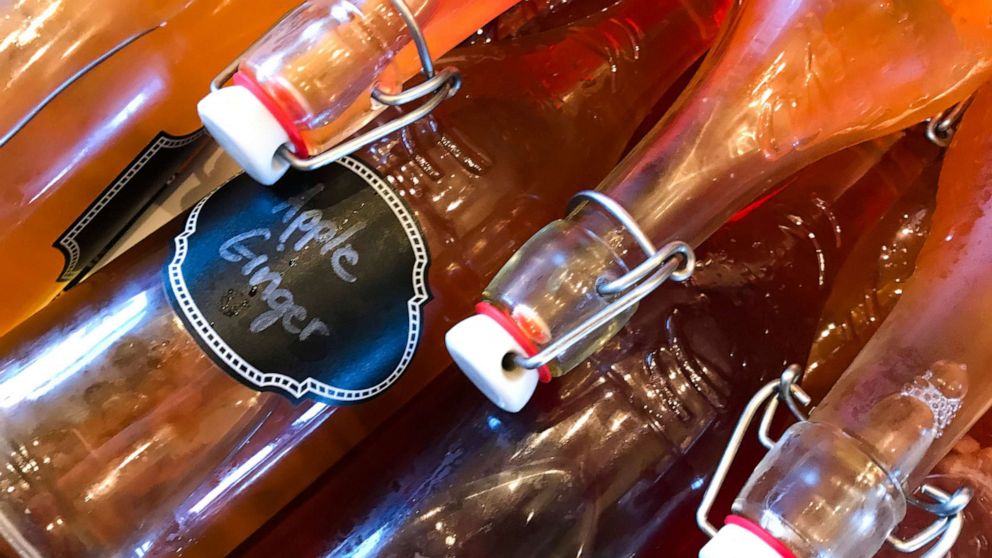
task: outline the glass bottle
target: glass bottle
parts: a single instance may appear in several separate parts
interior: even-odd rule
[[[155,0],[144,4],[137,10],[123,2],[104,1],[96,11],[91,4],[80,2],[64,2],[53,6],[47,2],[24,2],[11,9],[0,25],[3,76],[7,78],[1,87],[6,101],[0,109],[0,132],[5,143],[45,99],[74,76],[95,63],[99,58],[122,48],[142,35],[163,25],[182,11],[186,3],[178,0]]]
[[[492,21],[479,29],[462,44],[466,45],[485,44],[560,27],[606,8],[621,0],[522,0]]]
[[[929,232],[934,208],[939,165],[931,165],[901,198],[887,215],[859,240],[840,270],[823,312],[802,379],[802,388],[817,401],[821,400],[881,325],[899,299],[915,268],[916,260]]]
[[[561,205],[579,180],[604,176],[621,155],[643,115],[702,53],[715,35],[724,3],[628,0],[571,28],[462,51],[448,59],[465,71],[465,90],[430,117],[361,151],[358,156],[312,173],[293,173],[271,189],[240,176],[218,190],[181,221],[117,259],[0,340],[0,436],[10,448],[0,472],[0,509],[12,526],[2,532],[17,547],[54,555],[173,554],[224,554],[330,464],[339,459],[450,363],[439,343],[443,328],[468,307],[465,293],[477,290],[511,252]],[[306,385],[338,384],[359,392],[356,381],[389,387],[367,402],[341,395],[299,405],[277,393],[263,393],[225,359],[237,345],[243,362],[272,355],[290,373],[307,364],[346,363],[321,369],[329,378],[307,378]],[[185,268],[178,258],[192,258],[211,241],[264,225],[293,236],[267,254],[265,281],[252,283],[263,268],[237,260],[261,245],[256,242],[225,243],[197,266]],[[335,313],[390,301],[411,278],[425,280],[433,299],[377,307],[356,317]],[[199,322],[186,314],[191,301],[214,317]],[[408,323],[376,321],[414,309],[420,311]],[[302,309],[308,311],[310,343],[302,327],[290,335]],[[222,465],[240,457],[247,447],[257,452],[233,467]],[[277,306],[285,311],[278,321],[265,321]],[[178,231],[175,250],[170,259],[168,236]],[[197,299],[196,287],[214,289],[207,298]],[[203,332],[213,327],[228,349]],[[186,294],[174,287],[178,276],[186,282]],[[325,354],[297,352],[315,346]],[[243,485],[266,486],[261,494]],[[335,222],[313,217],[334,214]],[[226,220],[215,212],[232,211]]]
[[[917,258],[929,231],[935,204],[937,165],[932,165],[876,226],[858,241],[838,273],[820,320],[802,380],[803,389],[817,401],[824,396],[882,323],[901,296],[905,282],[911,277]],[[992,550],[992,452],[992,414],[986,413],[924,480],[950,493],[962,486],[969,486],[974,492],[971,503],[963,512],[963,529],[948,558],[980,558]],[[933,517],[911,508],[895,533],[904,537],[925,528]],[[895,557],[908,555],[884,546],[877,556]],[[907,556],[921,556],[922,551]]]
[[[211,134],[255,179],[271,185],[290,167],[277,153],[278,148],[287,144],[298,157],[318,154],[364,126],[385,106],[372,100],[373,87],[387,94],[399,93],[404,82],[422,69],[411,33],[392,0],[307,0],[279,23],[246,53],[233,77],[233,85],[211,94],[198,104],[200,115]],[[471,3],[461,0],[404,0],[417,21],[433,56],[443,54],[519,0],[492,0]]]
[[[936,0],[905,3],[867,3],[856,0],[759,0],[742,3],[729,20],[724,33],[689,88],[659,124],[600,185],[598,190],[620,205],[656,247],[677,240],[696,247],[734,213],[795,169],[841,148],[906,127],[959,102],[987,78],[992,67],[992,27],[988,26],[987,5]],[[629,309],[591,331],[537,370],[519,369],[513,358],[531,356],[568,334],[621,295],[601,292],[603,286],[645,260],[646,254],[600,205],[585,203],[565,219],[551,223],[514,255],[483,293],[482,311],[451,331],[445,341],[459,366],[497,404],[508,410],[524,405],[538,383],[567,372],[610,338],[633,312]]]
[[[0,112],[0,165],[5,169],[0,209],[0,292],[11,293],[0,307],[0,334],[5,332],[82,278],[149,202],[182,170],[202,145],[196,102],[208,90],[210,79],[296,2],[288,0],[261,3],[164,0],[136,3],[113,0],[48,2],[31,0],[9,4],[0,23],[0,72],[4,102]]]
[[[985,244],[992,225],[985,211],[990,195],[988,166],[992,160],[992,143],[985,132],[992,123],[992,90],[982,90],[967,113],[946,156],[941,174],[931,232],[918,257],[916,269],[889,316],[806,422],[793,426],[762,462],[733,505],[740,526],[730,536],[718,535],[701,556],[728,556],[725,544],[742,539],[769,541],[771,545],[782,545],[797,556],[855,557],[875,552],[906,513],[906,496],[992,404],[992,383],[985,378],[992,355],[982,336],[985,319],[992,308],[992,285],[988,280],[992,256]]]
[[[668,284],[645,301],[641,310],[611,342],[565,378],[537,394],[534,403],[517,415],[496,411],[462,378],[443,376],[416,399],[240,550],[245,557],[272,555],[278,548],[291,555],[347,557],[428,556],[687,556],[691,547],[690,507],[711,470],[743,395],[793,358],[803,358],[813,337],[817,314],[841,262],[860,232],[877,219],[938,151],[919,135],[895,142],[895,137],[857,146],[803,170],[773,196],[739,214],[700,248],[700,269],[687,284]],[[654,535],[660,530],[676,533],[656,549]]]

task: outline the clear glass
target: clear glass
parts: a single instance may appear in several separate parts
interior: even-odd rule
[[[801,558],[862,558],[874,554],[884,543],[887,536],[905,515],[906,502],[900,486],[891,479],[885,469],[868,457],[860,442],[831,426],[816,422],[803,422],[792,426],[761,462],[733,504],[734,513],[754,522]]]
[[[900,491],[911,491],[992,404],[992,384],[987,375],[992,366],[992,348],[981,333],[992,310],[992,252],[987,240],[992,232],[992,217],[987,210],[992,190],[992,141],[986,132],[992,124],[992,89],[983,89],[966,115],[944,160],[930,233],[920,253],[915,270],[888,317],[833,388],[811,414],[811,421],[837,432],[836,438],[850,440],[862,457],[849,457],[845,450],[826,451],[812,459],[780,451],[766,460],[766,467],[782,472],[781,484],[805,471],[839,467],[844,459],[857,459],[877,465]],[[843,525],[855,524],[862,509],[870,513],[878,503],[869,491],[854,482],[846,499],[837,500],[838,510],[833,521]],[[795,526],[801,538],[821,552],[837,541],[813,537],[820,527],[811,522]],[[822,494],[814,487],[798,496],[811,503],[835,497],[826,485]],[[836,537],[859,542],[851,533],[836,532]],[[859,541],[873,549],[876,536]],[[753,519],[762,513],[757,507],[749,512]]]
[[[405,81],[419,72],[421,64],[404,21],[390,0],[308,0],[292,12],[246,55],[239,68],[240,72],[260,86],[297,126],[310,153],[316,153],[368,123],[383,107],[374,105],[370,94],[374,86],[390,93],[397,93]],[[514,4],[517,0],[466,1],[462,0],[415,0],[406,2],[422,29],[433,56],[440,56]]]
[[[796,169],[844,147],[901,129],[939,112],[967,96],[989,77],[992,66],[992,31],[986,7],[979,3],[920,0],[881,3],[858,0],[755,0],[742,3],[731,16],[720,39],[693,82],[670,112],[598,188],[622,205],[658,247],[676,239],[697,246],[732,215]],[[608,240],[617,227],[597,208],[589,204],[569,216],[572,221]],[[551,324],[552,317],[537,316],[556,332],[570,329],[588,316],[574,313],[569,323]],[[630,249],[629,237],[618,253],[631,264],[644,256]],[[548,276],[552,271],[536,261],[528,277]],[[543,281],[533,281],[529,287],[540,292],[554,288]],[[593,347],[604,340],[592,336],[585,341]]]
[[[560,27],[613,5],[622,0],[522,0],[494,20],[479,29],[462,44],[467,45],[485,44]]]
[[[817,401],[823,397],[875,332],[901,297],[905,283],[912,275],[920,250],[928,235],[935,205],[938,164],[931,164],[883,219],[859,240],[841,268],[824,308],[802,381],[803,387]],[[992,413],[987,413],[923,481],[951,492],[962,486],[971,486],[975,496],[964,513],[964,528],[950,554],[949,558],[982,558],[992,551]],[[926,527],[933,519],[929,514],[910,508],[896,533],[902,536],[911,535]],[[907,556],[887,546],[877,555],[890,558]],[[921,551],[908,556],[920,556]]]
[[[0,88],[4,100],[0,109],[0,136],[16,131],[0,149],[4,179],[0,194],[0,269],[0,292],[9,293],[0,305],[0,335],[6,332],[64,290],[71,278],[82,276],[142,210],[192,158],[202,143],[194,143],[155,160],[145,170],[155,176],[125,184],[114,198],[116,203],[100,212],[100,225],[91,227],[79,262],[70,267],[70,256],[53,246],[149,147],[160,133],[182,138],[201,129],[195,103],[208,91],[210,80],[299,0],[245,1],[183,0],[117,1],[4,1],[0,26]],[[76,74],[107,53],[109,57],[83,74]],[[127,39],[135,39],[122,48],[114,49]]]
[[[5,16],[0,22],[0,74],[5,77],[0,89],[5,101],[0,108],[0,138],[14,133],[23,120],[42,105],[44,100],[63,86],[76,74],[125,43],[164,24],[189,4],[188,0],[154,0],[142,3],[138,9],[131,3],[111,0],[96,3],[80,1],[52,2],[45,0],[29,0],[4,5]]]
[[[916,153],[908,148],[923,136],[873,141],[834,155],[790,178],[788,188],[739,215],[699,248],[700,271],[688,285],[668,284],[650,297],[618,335],[571,374],[538,391],[532,404],[519,413],[499,413],[462,376],[447,374],[433,384],[241,549],[245,557],[287,555],[344,557],[441,556],[475,557],[618,556],[691,556],[703,537],[694,527],[692,510],[747,394],[789,362],[804,356],[815,331],[817,314],[852,243],[913,180]]]
[[[891,211],[864,236],[860,239],[840,271],[820,319],[818,333],[812,345],[801,385],[817,402],[822,399],[882,324],[903,293],[906,283],[913,274],[919,253],[928,235],[933,214],[940,166],[939,152],[933,150],[926,156],[922,156],[915,163],[929,165]]]
[[[265,397],[247,390],[226,374],[178,375],[169,362],[188,349],[187,340],[172,339],[167,333],[175,328],[175,317],[161,311],[166,304],[152,274],[142,288],[113,297],[99,315],[75,328],[55,328],[36,340],[29,356],[18,350],[5,352],[0,398],[3,417],[0,451],[6,456],[0,474],[2,529],[5,539],[24,556],[76,556],[119,548],[120,541],[134,541],[136,525],[160,523],[200,481],[200,471],[215,468],[266,413]]]
[[[548,225],[529,240],[507,263],[488,286],[483,295],[503,308],[512,308],[511,315],[515,322],[522,325],[530,338],[543,343],[564,333],[560,328],[550,329],[548,324],[575,324],[575,317],[589,315],[607,305],[610,300],[599,295],[597,286],[603,278],[617,278],[629,271],[609,245],[589,230],[565,220],[558,220]],[[593,344],[582,344],[558,357],[551,367],[552,375],[557,376],[579,364],[601,345]],[[633,308],[593,333],[598,339],[610,339],[630,317]],[[530,287],[536,282],[548,285],[548,291],[535,291]]]
[[[550,219],[583,179],[602,177],[615,165],[647,112],[703,53],[716,33],[718,1],[703,21],[677,1],[632,0],[569,28],[450,54],[466,76],[464,94],[448,100],[433,115],[355,154],[395,186],[423,230],[432,259],[428,278],[433,299],[425,308],[422,341],[405,375],[393,388],[373,400],[349,407],[298,406],[272,393],[261,394],[233,380],[207,356],[174,313],[164,291],[162,273],[181,219],[121,256],[0,340],[0,439],[15,451],[0,453],[0,468],[7,483],[0,492],[1,532],[13,547],[31,546],[51,555],[217,556],[225,555],[330,465],[338,461],[450,364],[441,344],[443,328],[470,308],[471,298],[526,239]]]
[[[987,168],[992,164],[992,143],[985,134],[992,120],[992,91],[983,90],[968,112],[945,159],[930,234],[918,258],[916,268],[889,316],[817,409],[813,415],[871,443],[865,435],[890,424],[891,432],[872,446],[879,446],[876,457],[900,482],[926,474],[992,403],[992,384],[986,376],[992,365],[992,346],[980,341],[984,323],[992,310],[992,252],[983,245],[992,231],[992,221],[984,212],[992,185]],[[883,410],[890,407],[898,414],[882,418]],[[884,423],[872,423],[874,417]]]

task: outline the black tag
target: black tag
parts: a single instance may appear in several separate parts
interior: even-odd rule
[[[426,277],[429,261],[427,245],[416,221],[397,194],[375,172],[355,159],[348,158],[312,173],[291,172],[273,187],[262,186],[243,174],[219,189],[192,209],[184,231],[175,240],[175,254],[166,269],[166,278],[175,308],[197,340],[227,372],[254,389],[282,392],[294,399],[309,397],[337,404],[357,402],[378,395],[398,379],[413,357],[422,330],[422,308],[430,297]]]
[[[192,145],[204,136],[202,130],[186,136],[176,137],[161,132],[146,147],[114,180],[52,245],[62,253],[65,260],[63,269],[57,280],[61,282],[70,282],[70,287],[88,271],[112,246],[151,202],[175,177],[182,164],[191,158],[196,152]]]

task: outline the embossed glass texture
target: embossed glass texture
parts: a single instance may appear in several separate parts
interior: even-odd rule
[[[364,149],[358,156],[390,181],[413,213],[430,244],[432,301],[426,308],[423,335],[412,365],[396,385],[381,396],[360,405],[337,408],[311,404],[298,407],[274,394],[261,394],[235,381],[219,368],[180,323],[164,293],[162,271],[180,220],[143,242],[0,339],[0,419],[0,437],[5,445],[0,508],[12,527],[3,532],[10,543],[51,555],[184,555],[225,554],[332,463],[338,460],[450,363],[441,346],[442,327],[469,309],[471,297],[539,224],[552,219],[578,183],[607,174],[652,106],[705,50],[717,31],[717,14],[725,2],[696,2],[691,12],[680,1],[630,0],[569,28],[452,54],[448,60],[469,75],[462,94],[446,102],[433,116]]]
[[[693,524],[692,508],[711,472],[746,395],[790,362],[804,357],[815,331],[817,314],[852,243],[923,173],[934,166],[939,151],[917,131],[898,141],[894,136],[852,148],[812,166],[782,184],[777,194],[741,212],[700,248],[700,269],[688,285],[667,285],[653,295],[613,340],[569,375],[537,392],[533,403],[517,415],[497,411],[463,378],[442,377],[328,475],[241,550],[246,557],[267,556],[277,552],[340,557],[437,556],[690,556],[703,538]]]
[[[992,404],[992,384],[986,375],[992,362],[992,349],[981,334],[992,306],[992,284],[989,280],[992,258],[987,242],[992,225],[987,211],[990,187],[988,167],[992,162],[992,145],[987,132],[992,123],[992,91],[983,88],[966,115],[944,160],[930,232],[921,250],[913,272],[888,316],[809,418],[818,432],[832,432],[814,443],[802,430],[807,426],[793,427],[795,434],[764,461],[734,506],[805,556],[857,556],[881,546],[885,535],[902,519],[906,497]],[[882,483],[890,487],[890,495],[879,501],[872,495],[873,489],[856,481],[841,495],[842,481],[868,476],[868,470],[881,472]],[[878,509],[893,511],[880,514],[877,532],[858,531],[866,516],[878,514]],[[795,448],[808,448],[821,447],[820,454],[811,459]],[[817,483],[797,479],[821,476]],[[788,491],[791,504],[778,497]]]
[[[860,0],[756,0],[740,3],[696,78],[669,113],[598,187],[625,208],[657,247],[676,239],[696,246],[738,210],[750,203],[789,173],[838,149],[912,125],[964,99],[987,78],[992,67],[992,28],[989,1],[951,2],[944,0],[917,0],[905,2],[864,2]],[[536,241],[548,247],[537,258],[514,257],[483,296],[514,315],[536,316],[547,327],[533,340],[540,348],[560,337],[611,301],[597,293],[596,283],[627,270],[645,256],[598,206],[587,203],[569,216],[570,226],[547,229]],[[628,316],[628,312],[584,340],[550,365],[554,374],[564,373],[606,340]],[[597,248],[603,242],[614,246],[614,252]],[[586,244],[576,249],[574,239],[581,236]],[[586,270],[603,270],[600,277]]]

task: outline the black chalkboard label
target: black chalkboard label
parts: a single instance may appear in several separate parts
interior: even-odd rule
[[[67,288],[72,286],[87,273],[127,230],[159,193],[175,179],[179,170],[195,155],[199,140],[205,137],[201,130],[189,135],[177,137],[161,132],[135,158],[97,197],[54,242],[53,246],[61,252],[64,258],[64,264],[57,281],[68,282]]]
[[[195,206],[175,244],[174,255],[166,267],[166,283],[175,309],[202,347],[233,377],[255,389],[280,392],[293,399],[310,398],[337,404],[354,403],[376,396],[392,385],[409,365],[421,336],[423,307],[430,297],[426,278],[430,255],[418,223],[400,198],[380,176],[358,160],[348,158],[310,173],[291,172],[274,186],[263,186],[243,175],[231,181]]]

